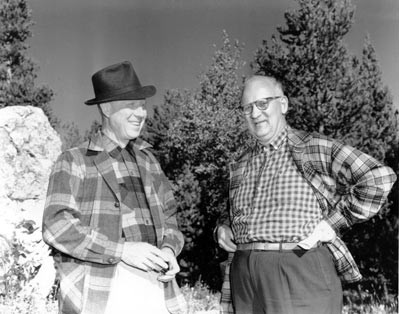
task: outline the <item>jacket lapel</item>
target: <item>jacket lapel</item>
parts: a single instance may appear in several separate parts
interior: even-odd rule
[[[305,152],[306,142],[310,141],[310,137],[307,133],[293,129],[289,127],[287,135],[288,137],[288,146],[292,157],[294,161],[300,172],[304,173],[310,171],[310,170],[306,165]]]
[[[310,183],[313,186],[317,189],[321,188],[318,183],[315,187],[316,180],[309,180],[310,178],[314,179],[315,175],[315,170],[308,156],[306,148],[312,138],[311,134],[306,132],[293,129],[289,127],[288,130],[288,145],[290,153],[293,159],[295,164],[299,170]]]
[[[94,163],[100,173],[118,201],[121,202],[120,190],[119,187],[115,173],[110,156],[104,151],[103,151],[98,154],[99,155],[95,158]]]
[[[310,144],[309,142],[312,140],[313,136],[309,133],[290,128],[288,130],[288,144],[290,152],[296,166],[306,180],[313,189],[317,198],[322,209],[326,208],[324,202],[329,203],[329,197],[326,190],[325,185],[319,173],[318,174],[313,165],[315,157],[310,158],[306,149]]]
[[[108,153],[104,149],[103,141],[101,132],[99,131],[89,142],[88,151],[93,151],[97,153],[97,155],[94,159],[94,164],[105,181],[118,201],[121,202],[120,190],[117,181],[114,169],[113,168],[111,159]]]

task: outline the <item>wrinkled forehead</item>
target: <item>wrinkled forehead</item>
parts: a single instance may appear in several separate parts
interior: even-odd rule
[[[246,81],[243,92],[242,99],[242,105],[245,105],[249,103],[253,102],[262,98],[277,96],[284,95],[280,87],[276,81],[272,78],[259,76],[255,76]]]

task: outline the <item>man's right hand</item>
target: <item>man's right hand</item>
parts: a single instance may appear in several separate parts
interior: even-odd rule
[[[217,240],[220,247],[228,252],[235,252],[237,248],[237,246],[234,242],[234,236],[232,230],[229,226],[223,224],[223,225],[218,226],[217,231]]]
[[[156,247],[148,243],[144,242],[125,242],[124,244],[122,256],[122,261],[127,264],[145,271],[154,271],[159,272],[163,270],[168,270],[169,266],[167,262],[169,258],[166,254]]]

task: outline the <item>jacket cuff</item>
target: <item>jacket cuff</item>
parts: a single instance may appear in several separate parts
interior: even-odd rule
[[[213,231],[213,239],[215,243],[218,243],[217,234],[219,227],[222,227],[220,226],[224,225],[228,227],[229,227],[231,226],[227,223],[219,223],[221,224],[217,224]]]
[[[121,238],[121,240],[115,243],[116,242],[110,242],[110,246],[105,247],[104,256],[103,262],[107,264],[115,264],[120,262],[121,261],[124,245],[125,240]]]
[[[168,228],[161,244],[161,248],[167,247],[171,249],[174,253],[176,257],[179,255],[183,248],[184,243],[184,239],[182,234],[181,233],[177,233],[173,230],[169,229],[170,230],[168,233]]]
[[[167,244],[162,244],[161,249],[167,248],[171,250],[176,258],[177,255],[176,252],[174,248],[174,247],[171,246]]]
[[[350,224],[348,222],[347,218],[344,216],[339,208],[338,204],[337,203],[336,209],[331,212],[330,214],[325,217],[324,218],[329,225],[333,228],[337,235],[341,234],[349,228],[350,228]]]

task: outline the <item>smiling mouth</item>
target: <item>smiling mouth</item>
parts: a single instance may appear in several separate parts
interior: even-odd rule
[[[263,120],[259,121],[254,121],[254,124],[257,125],[264,123],[268,123],[267,122],[266,120]]]

